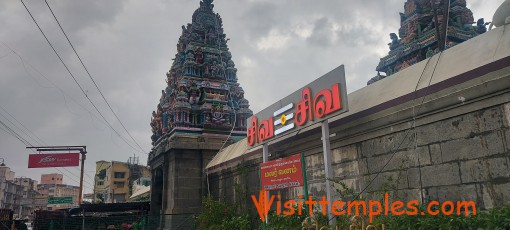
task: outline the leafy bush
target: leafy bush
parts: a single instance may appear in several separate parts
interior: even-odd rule
[[[221,229],[228,229],[245,230],[249,230],[251,229],[250,225],[249,216],[248,214],[243,214],[245,215],[237,216],[233,216],[226,220],[222,222],[221,227]]]
[[[387,229],[404,230],[412,229],[423,230],[428,229],[469,230],[487,229],[494,230],[503,230],[510,229],[510,206],[504,206],[506,207],[497,208],[482,212],[477,212],[477,215],[468,217],[455,215],[447,216],[440,214],[436,216],[427,215],[421,216],[422,215],[410,216],[405,215],[401,216],[395,216],[391,215],[387,216],[380,216],[374,221],[377,223],[384,223]]]
[[[197,217],[197,223],[198,229],[204,230],[229,229],[249,230],[250,226],[249,215],[246,214],[242,215],[237,215],[235,211],[230,208],[230,206],[223,202],[214,200],[210,197],[204,197],[202,204],[202,212]]]

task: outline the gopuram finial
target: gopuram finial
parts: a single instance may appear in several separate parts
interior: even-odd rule
[[[201,6],[202,4],[207,7],[211,7],[211,9],[214,5],[212,4],[213,0],[204,0],[201,2]]]

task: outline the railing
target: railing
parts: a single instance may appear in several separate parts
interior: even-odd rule
[[[133,215],[126,214],[122,215],[100,216],[75,216],[62,218],[44,219],[40,219],[34,220],[33,227],[34,230],[98,230],[120,229],[145,230],[168,229],[195,229],[194,214],[186,214],[152,215]]]

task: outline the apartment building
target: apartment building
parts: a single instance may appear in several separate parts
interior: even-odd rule
[[[11,209],[14,213],[14,218],[29,218],[35,209],[35,200],[37,193],[36,189],[37,181],[30,178],[22,177],[16,177],[15,172],[13,171],[3,163],[0,166],[0,208],[5,209]]]
[[[0,168],[0,208],[5,208],[14,210],[18,205],[16,202],[17,201],[19,197],[17,185],[13,181],[15,177],[15,172],[11,171],[9,167],[5,166],[5,164],[1,163],[3,164]]]
[[[150,178],[150,171],[147,166],[139,165],[135,163],[114,161],[109,162],[103,161],[98,161],[96,164],[96,171],[94,191],[95,202],[115,203],[126,202],[133,192],[133,182],[141,178]]]
[[[41,177],[41,184],[37,184],[37,189],[38,193],[35,200],[34,204],[38,209],[51,210],[65,209],[68,208],[78,206],[79,198],[79,186],[68,185],[63,183],[63,174],[42,174]],[[67,197],[71,197],[72,202],[60,203],[51,203],[48,201],[57,198],[63,199]]]
[[[23,177],[15,178],[14,183],[21,186],[17,188],[20,189],[19,204],[19,209],[14,211],[15,215],[21,218],[26,218],[30,217],[35,209],[35,199],[37,195],[37,186],[38,182],[30,178]]]
[[[105,201],[104,195],[103,193],[105,189],[106,170],[107,170],[110,165],[110,162],[106,161],[97,161],[96,164],[96,171],[94,179],[94,190],[93,201],[96,203],[104,203]]]
[[[41,183],[39,184],[63,184],[63,174],[60,174],[55,173],[51,174],[42,174],[41,177]]]

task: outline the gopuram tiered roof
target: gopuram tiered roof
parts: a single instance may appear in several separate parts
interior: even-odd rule
[[[471,10],[466,7],[466,0],[450,0],[449,11],[447,24],[447,34],[446,39],[440,39],[442,35],[441,28],[443,28],[444,19],[448,8],[446,0],[406,0],[404,7],[404,13],[400,13],[400,21],[401,26],[398,32],[398,36],[394,33],[390,34],[391,43],[388,44],[390,49],[389,54],[381,59],[376,69],[378,72],[377,76],[371,79],[367,84],[373,83],[434,55],[439,52],[440,45],[438,41],[444,42],[446,49],[476,36],[485,32],[487,23],[484,23],[483,18],[478,20],[474,26],[474,19]],[[387,75],[380,75],[381,71]]]
[[[153,134],[151,139],[154,146],[163,140],[176,134],[195,135],[229,135],[234,139],[240,139],[246,135],[246,119],[252,115],[248,100],[244,98],[244,91],[238,82],[237,71],[228,48],[226,36],[223,31],[221,16],[213,12],[212,0],[203,0],[192,16],[192,23],[182,26],[182,32],[177,45],[177,53],[170,69],[166,75],[167,88],[161,92],[161,97],[156,111],[152,113],[151,125]]]

